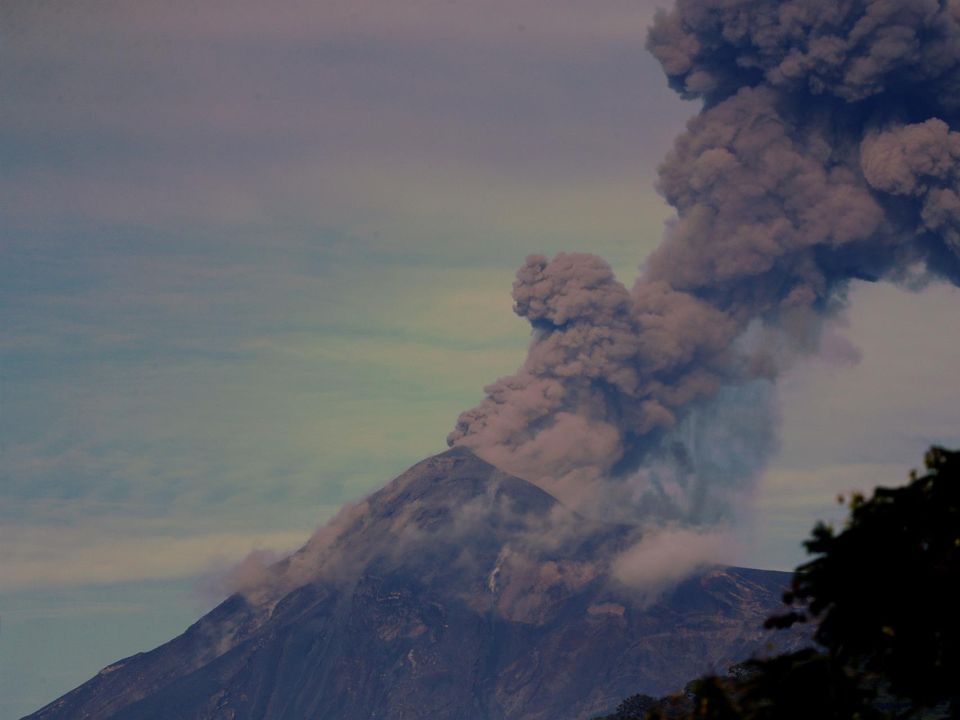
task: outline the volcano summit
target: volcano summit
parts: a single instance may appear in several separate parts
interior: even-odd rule
[[[611,561],[639,539],[633,527],[590,521],[566,509],[548,493],[481,460],[466,448],[458,447],[419,463],[364,501],[344,511],[294,555],[247,577],[241,589],[171,642],[104,668],[96,677],[31,716],[30,720],[93,718],[105,720],[189,719],[276,720],[315,717],[329,719],[527,720],[588,717],[612,707],[621,697],[638,691],[657,694],[675,690],[703,670],[720,669],[763,648],[762,619],[777,607],[785,573],[717,567],[683,582],[655,598],[619,583],[611,569]]]

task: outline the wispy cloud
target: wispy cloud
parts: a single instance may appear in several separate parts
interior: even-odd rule
[[[3,577],[0,581],[0,593],[81,585],[85,586],[158,579],[182,578],[221,570],[239,561],[254,549],[267,547],[291,552],[306,540],[310,533],[284,532],[262,533],[223,532],[181,537],[132,532],[120,523],[98,522],[71,527],[3,525],[0,529],[0,542],[5,548]]]

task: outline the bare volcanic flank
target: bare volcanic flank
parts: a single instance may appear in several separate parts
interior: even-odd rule
[[[540,488],[504,473],[461,447],[423,461],[318,532],[298,553],[275,565],[169,643],[110,665],[88,682],[29,717],[33,720],[173,720],[376,719],[523,720],[591,717],[632,692],[666,693],[706,669],[722,669],[762,647],[761,620],[777,606],[786,574],[720,567],[681,584],[652,604],[644,602],[643,595],[612,580],[609,561],[637,538],[630,527],[590,522],[570,512]]]

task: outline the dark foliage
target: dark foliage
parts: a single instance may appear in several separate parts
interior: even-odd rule
[[[885,717],[871,705],[875,694],[861,687],[857,679],[823,653],[811,648],[765,660],[752,661],[746,665],[747,672],[739,677],[704,677],[692,683],[690,697],[663,702],[642,717],[648,720],[742,720],[849,720],[853,718],[871,720]]]
[[[789,610],[768,620],[767,627],[780,628],[807,621],[817,622],[814,638],[819,647],[746,663],[728,677],[707,676],[692,683],[685,694],[657,702],[639,714],[610,716],[616,720],[869,720],[884,718],[960,717],[960,453],[933,447],[924,458],[928,473],[899,488],[878,488],[869,499],[857,493],[849,502],[850,514],[841,532],[819,523],[804,546],[814,558],[796,570],[790,591],[784,596]]]
[[[654,709],[658,705],[658,700],[651,696],[643,694],[638,694],[629,697],[619,704],[614,713],[596,720],[642,720],[646,717],[648,712]]]
[[[878,488],[869,500],[857,494],[850,501],[851,512],[845,529],[838,534],[825,525],[817,525],[805,548],[816,558],[796,570],[792,590],[785,599],[803,608],[792,616],[772,619],[771,625],[786,625],[797,616],[809,615],[819,622],[814,638],[839,661],[877,675],[889,682],[891,691],[921,705],[932,705],[944,700],[960,701],[960,454],[933,447],[924,458],[929,472],[900,488]]]

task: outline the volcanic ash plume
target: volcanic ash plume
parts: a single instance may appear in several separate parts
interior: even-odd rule
[[[703,101],[703,108],[677,140],[660,168],[659,189],[678,214],[630,291],[625,288],[601,259],[584,253],[529,257],[514,282],[515,310],[534,327],[529,354],[519,371],[488,386],[482,404],[463,413],[447,442],[470,447],[487,460],[538,483],[580,507],[690,524],[711,524],[731,519],[776,446],[774,381],[796,355],[819,351],[823,322],[842,309],[849,280],[889,280],[919,287],[932,279],[960,280],[960,0],[679,0],[672,11],[657,16],[647,41],[677,93]]]

